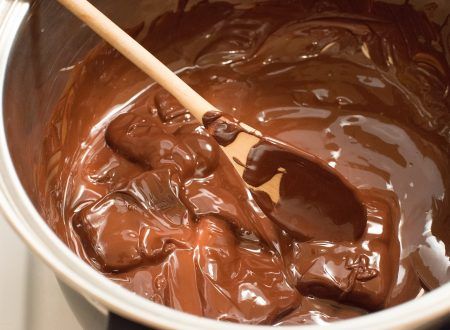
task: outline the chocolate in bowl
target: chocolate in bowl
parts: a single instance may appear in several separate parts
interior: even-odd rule
[[[227,3],[200,4],[187,10],[163,15],[150,26],[139,26],[129,31],[134,35],[212,103],[264,132],[315,154],[345,175],[363,194],[369,222],[362,237],[352,241],[336,242],[292,237],[287,229],[275,225],[269,229],[282,247],[282,258],[262,244],[258,218],[246,201],[246,194],[213,142],[173,99],[109,47],[99,46],[74,68],[72,80],[54,113],[46,145],[41,189],[49,221],[57,233],[90,264],[107,276],[144,296],[172,307],[203,316],[249,323],[284,324],[330,320],[354,316],[392,306],[422,294],[423,288],[409,259],[405,257],[399,228],[423,228],[428,218],[440,224],[448,223],[448,129],[448,65],[436,45],[437,28],[409,6],[362,3],[348,7],[327,2],[284,4],[269,2],[253,8],[234,8]],[[295,177],[282,185],[288,190]],[[449,231],[445,229],[435,236],[440,237]]]

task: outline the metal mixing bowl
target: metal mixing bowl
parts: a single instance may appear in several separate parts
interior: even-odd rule
[[[53,270],[60,280],[72,289],[64,289],[86,328],[99,328],[104,326],[107,312],[111,311],[129,319],[160,329],[170,328],[185,329],[264,329],[267,327],[233,324],[211,320],[176,311],[145,299],[115,284],[87,265],[63,244],[40,216],[38,203],[39,197],[36,186],[36,173],[43,140],[43,130],[55,103],[60,95],[70,74],[65,68],[70,67],[100,40],[91,31],[68,13],[55,1],[1,0],[0,6],[0,89],[2,98],[0,116],[0,210],[2,217],[8,220],[32,251],[44,260]],[[337,329],[408,329],[426,327],[437,323],[450,314],[450,283],[417,299],[383,311],[321,327]],[[147,20],[176,5],[175,1],[163,0],[113,0],[92,2],[123,26],[146,18]],[[450,0],[435,1],[440,7],[435,12],[437,20],[443,20],[450,12]],[[122,16],[124,6],[131,6],[135,9],[131,15]],[[425,1],[409,1],[422,8]],[[318,326],[302,326],[301,329],[317,329]],[[450,26],[444,31],[450,39]]]

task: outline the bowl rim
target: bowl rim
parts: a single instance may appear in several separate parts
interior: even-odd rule
[[[0,216],[7,220],[16,232],[32,251],[40,257],[56,274],[59,279],[89,299],[124,317],[147,325],[167,329],[201,329],[256,330],[272,329],[273,326],[247,325],[218,321],[184,313],[150,301],[114,283],[92,268],[75,255],[54,233],[37,211],[24,189],[15,170],[8,146],[5,127],[3,100],[0,107],[0,174]],[[407,329],[421,326],[450,314],[450,283],[430,292],[419,298],[385,310],[351,319],[320,325],[285,326],[290,329],[346,329]],[[14,48],[14,41],[20,27],[31,7],[29,1],[19,0],[10,0],[0,2],[0,92],[3,97],[8,60]]]

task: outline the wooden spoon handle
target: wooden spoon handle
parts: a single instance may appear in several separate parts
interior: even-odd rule
[[[201,122],[204,114],[210,110],[219,111],[196,92],[180,78],[149,52],[107,17],[86,0],[57,0],[66,8],[92,29],[100,36],[120,52],[124,56],[152,78],[177,99],[195,118]]]

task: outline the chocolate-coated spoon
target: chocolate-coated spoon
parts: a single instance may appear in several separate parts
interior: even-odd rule
[[[267,215],[294,234],[304,239],[345,240],[355,240],[361,235],[366,224],[365,210],[360,201],[356,190],[336,171],[313,156],[300,150],[263,136],[260,132],[245,124],[225,115],[198,94],[181,79],[126,33],[93,6],[87,0],[57,0],[64,6],[170,93],[198,120],[203,123],[207,129],[217,140],[240,175],[251,189],[256,189],[255,196],[259,205]],[[267,155],[272,155],[269,160]]]

